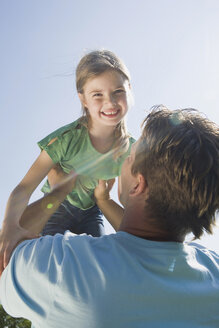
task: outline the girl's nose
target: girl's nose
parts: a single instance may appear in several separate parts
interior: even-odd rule
[[[114,106],[116,105],[116,100],[114,96],[110,95],[108,98],[107,102],[111,105]]]

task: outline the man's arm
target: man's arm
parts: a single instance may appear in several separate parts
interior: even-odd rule
[[[122,221],[124,213],[124,209],[118,204],[110,198],[110,194],[109,194],[115,181],[115,179],[114,179],[106,181],[104,180],[99,180],[99,183],[95,190],[94,194],[95,196],[96,202],[98,206],[101,210],[105,217],[113,227],[116,231],[118,230]]]
[[[74,186],[76,178],[76,173],[73,171],[68,175],[64,173],[62,175],[62,180],[59,179],[58,183],[54,183],[52,191],[45,196],[40,199],[29,205],[28,205],[20,219],[20,223],[21,227],[35,234],[39,234],[43,229],[48,220],[51,216],[58,208],[69,192],[71,192]],[[52,175],[55,175],[54,171]],[[53,177],[53,178],[55,182],[55,177]]]
[[[0,279],[0,297],[1,303],[6,312],[13,317],[23,317],[35,323],[45,319],[45,314],[49,313],[51,306],[51,304],[54,300],[54,294],[57,283],[58,276],[53,264],[59,259],[61,264],[63,254],[61,238],[56,238],[56,242],[58,243],[58,247],[55,246],[56,254],[54,250],[54,238],[48,236],[47,238],[43,237],[25,241],[16,247],[9,262]]]

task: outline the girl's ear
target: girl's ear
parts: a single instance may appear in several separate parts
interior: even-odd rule
[[[85,109],[86,105],[85,98],[83,94],[79,92],[78,91],[78,95],[81,102],[83,108],[84,107]]]

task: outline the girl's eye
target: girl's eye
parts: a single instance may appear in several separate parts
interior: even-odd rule
[[[119,89],[115,91],[115,95],[116,94],[124,93],[126,91],[123,89]]]
[[[101,97],[103,95],[100,93],[96,93],[92,96],[95,97]]]

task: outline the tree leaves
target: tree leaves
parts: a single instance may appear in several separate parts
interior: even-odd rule
[[[22,318],[13,318],[8,315],[4,310],[2,306],[0,304],[0,328],[29,328],[31,327],[31,323],[27,320]]]

